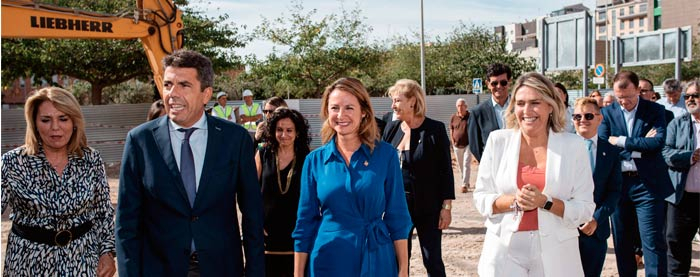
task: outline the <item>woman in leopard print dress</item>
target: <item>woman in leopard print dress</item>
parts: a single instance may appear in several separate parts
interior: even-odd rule
[[[80,107],[71,93],[59,88],[44,88],[28,99],[25,106],[25,117],[27,121],[27,131],[24,145],[2,155],[2,212],[9,206],[13,209],[10,217],[13,222],[12,230],[9,234],[4,267],[4,276],[113,276],[115,272],[113,222],[114,210],[111,204],[103,163],[98,152],[88,147]]]

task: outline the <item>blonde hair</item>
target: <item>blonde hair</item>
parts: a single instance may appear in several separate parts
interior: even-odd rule
[[[356,97],[360,105],[360,111],[365,115],[362,119],[358,131],[358,135],[362,143],[368,145],[372,151],[375,145],[375,141],[379,139],[379,134],[377,124],[375,120],[373,109],[371,105],[369,94],[361,81],[355,78],[348,77],[344,77],[337,80],[332,84],[325,88],[322,98],[321,117],[324,121],[321,130],[322,143],[324,144],[330,141],[336,135],[336,131],[330,126],[328,109],[329,105],[329,97],[332,92],[336,90],[340,90],[351,94]]]
[[[56,109],[65,114],[70,118],[73,124],[73,132],[67,145],[68,154],[73,154],[83,158],[83,149],[87,147],[87,143],[84,120],[79,104],[75,97],[69,92],[63,89],[56,87],[48,87],[39,90],[29,97],[25,105],[25,118],[27,126],[23,154],[30,155],[36,155],[39,151],[41,140],[36,124],[39,106],[46,101],[50,101]]]
[[[582,107],[586,105],[592,105],[596,111],[596,112],[600,112],[600,108],[596,99],[589,97],[583,97],[579,98],[575,101],[574,108],[578,107]]]
[[[390,97],[394,97],[399,95],[403,95],[408,99],[412,98],[416,98],[416,103],[413,108],[414,116],[421,117],[425,117],[426,111],[426,102],[423,90],[419,83],[413,80],[409,79],[399,79],[394,85],[389,88],[387,93]]]
[[[548,125],[551,130],[555,132],[563,132],[566,120],[565,117],[565,107],[558,93],[555,89],[553,84],[548,78],[541,74],[532,72],[523,75],[519,78],[516,81],[510,97],[510,102],[506,110],[505,119],[507,128],[519,129],[520,127],[514,111],[515,107],[515,97],[518,91],[522,87],[528,87],[533,89],[536,91],[543,97],[543,101],[550,105],[553,109],[548,119]]]

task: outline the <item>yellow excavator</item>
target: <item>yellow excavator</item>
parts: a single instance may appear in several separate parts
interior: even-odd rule
[[[183,32],[182,11],[178,9],[171,0],[136,0],[137,9],[133,14],[126,16],[121,16],[85,11],[35,2],[27,0],[2,0],[2,23],[1,34],[3,38],[42,38],[75,39],[137,39],[141,41],[153,72],[153,78],[162,97],[162,81],[164,70],[161,61],[163,57],[182,47],[183,41]]]

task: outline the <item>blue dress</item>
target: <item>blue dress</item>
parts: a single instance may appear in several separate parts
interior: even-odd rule
[[[295,251],[309,253],[309,261],[307,269],[310,276],[396,276],[398,272],[397,263],[393,241],[407,239],[412,225],[404,194],[403,181],[396,152],[388,143],[377,141],[372,152],[368,146],[364,144],[353,154],[348,166],[337,148],[334,137],[330,142],[310,153],[306,158],[302,173],[301,190],[296,228],[292,236],[295,240]]]

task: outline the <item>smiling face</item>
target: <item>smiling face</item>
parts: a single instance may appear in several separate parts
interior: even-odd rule
[[[575,107],[573,115],[576,117],[580,115],[580,120],[571,119],[578,134],[585,138],[590,138],[597,134],[598,127],[599,127],[602,121],[603,117],[595,107],[594,105],[590,104],[584,104],[582,105],[578,105]],[[586,114],[592,114],[595,116],[590,120],[586,119]]]
[[[416,98],[408,98],[402,93],[396,93],[392,98],[392,109],[396,115],[396,120],[405,120],[412,117],[414,114],[414,107],[416,103]]]
[[[532,88],[527,86],[522,86],[516,91],[515,98],[515,105],[514,112],[521,130],[524,134],[531,137],[548,133],[548,122],[550,113],[552,113],[553,109],[543,98],[543,97],[539,92]]]
[[[163,97],[166,113],[173,122],[183,127],[189,128],[200,119],[204,112],[204,105],[211,99],[212,91],[211,87],[206,88],[202,92],[201,84],[197,78],[197,72],[195,68],[166,67],[164,75],[164,84]]]
[[[506,73],[496,76],[492,76],[488,78],[487,86],[492,93],[494,98],[498,103],[502,102],[504,103],[508,96],[509,87],[510,85],[510,81]]]
[[[328,122],[331,128],[334,129],[338,136],[357,136],[362,119],[365,115],[362,111],[361,106],[357,98],[353,94],[339,89],[335,89],[330,94],[328,100]]]
[[[275,132],[275,137],[278,143],[280,148],[285,147],[293,147],[297,134],[295,126],[293,122],[290,118],[283,118],[278,121],[276,125]]]
[[[67,146],[73,133],[73,129],[74,125],[72,120],[69,116],[57,109],[55,107],[51,101],[44,101],[39,105],[35,122],[41,141],[45,150],[52,151],[63,151],[67,150]]]
[[[696,96],[700,95],[700,91],[698,91],[698,87],[696,86],[689,86],[687,89],[685,94],[687,99],[685,100],[685,104],[687,109],[690,114],[696,115],[696,116],[700,114],[700,106],[698,106],[698,102],[700,99],[690,96]]]

